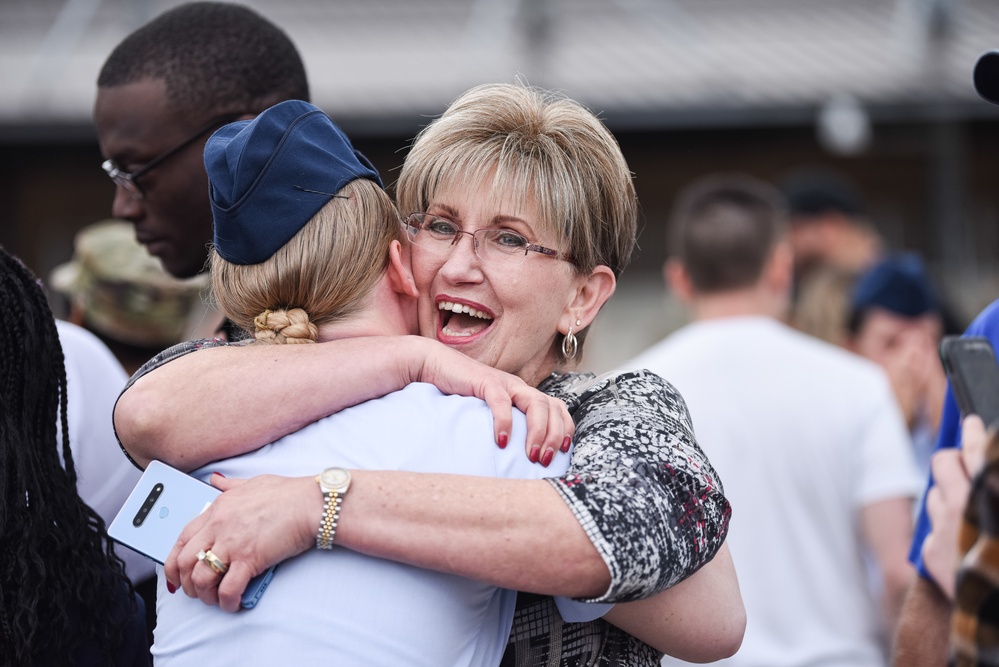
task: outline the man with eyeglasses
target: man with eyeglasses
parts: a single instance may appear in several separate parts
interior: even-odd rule
[[[167,11],[129,35],[113,50],[99,73],[94,119],[104,161],[103,168],[116,185],[112,214],[134,224],[137,240],[177,278],[188,278],[204,271],[212,237],[212,217],[208,196],[208,182],[201,156],[207,136],[227,122],[252,117],[280,101],[294,99],[309,100],[309,89],[302,58],[286,34],[254,11],[235,4],[194,1]],[[193,334],[213,335],[222,320],[217,315],[205,328]]]

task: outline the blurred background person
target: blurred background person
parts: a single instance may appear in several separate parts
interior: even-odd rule
[[[141,472],[125,456],[115,438],[111,416],[116,401],[128,377],[109,349],[92,333],[70,322],[56,320],[56,327],[63,352],[66,378],[68,413],[66,422],[76,475],[76,489],[80,496],[102,519],[106,526],[113,520],[138,480]],[[152,561],[122,545],[114,544],[114,550],[124,563],[127,575],[144,600],[150,641],[155,621],[155,569]]]
[[[889,635],[913,570],[904,557],[911,534],[912,500],[920,486],[903,420],[883,371],[863,359],[796,331],[781,323],[791,299],[792,259],[782,198],[775,187],[739,174],[708,177],[689,186],[680,197],[668,228],[669,259],[664,270],[671,289],[690,311],[692,321],[627,364],[630,368],[647,368],[672,382],[686,399],[698,440],[723,479],[734,509],[729,540],[747,611],[746,634],[740,651],[722,664],[770,667],[830,664],[884,666]],[[868,557],[873,558],[881,589],[879,601],[868,580]]]
[[[947,454],[947,450],[962,447],[961,414],[948,381],[931,475],[916,524],[909,556],[919,575],[914,581],[905,600],[893,655],[893,664],[897,667],[933,667],[947,662],[951,626],[953,581],[940,577],[940,570],[931,568],[933,541],[929,537],[934,531],[939,532],[942,527],[936,524],[941,512],[930,513],[931,500],[942,497],[937,493],[935,480],[940,463],[955,462],[964,457]],[[999,105],[999,51],[993,50],[980,55],[974,68],[973,79],[976,91],[986,101]],[[992,301],[969,325],[963,335],[986,337],[993,347],[999,350],[999,301]],[[970,477],[976,465],[965,466],[965,477]],[[944,552],[952,552],[952,545],[943,544]]]
[[[942,411],[947,379],[939,357],[938,346],[944,331],[944,318],[937,292],[921,259],[912,252],[886,257],[861,276],[851,290],[848,348],[880,365],[887,374],[909,430],[917,463],[922,474],[928,474],[930,457],[934,449]]]
[[[109,525],[139,478],[140,470],[127,460],[115,438],[111,416],[116,401],[130,374],[161,350],[183,340],[184,332],[206,313],[202,293],[207,284],[207,275],[180,281],[164,271],[160,263],[137,242],[131,225],[123,221],[105,220],[84,228],[76,235],[73,259],[53,270],[48,285],[64,299],[67,320],[57,320],[56,325],[64,351],[68,388],[70,442],[73,448],[78,476],[78,493]],[[153,561],[117,543],[114,548],[125,563],[127,574],[146,603],[147,622],[150,634],[155,624],[155,573]]]
[[[884,241],[867,216],[863,197],[853,183],[843,175],[832,170],[815,167],[802,167],[791,172],[779,185],[787,202],[789,230],[787,236],[793,255],[793,278],[791,320],[797,328],[828,342],[842,346],[848,339],[847,324],[849,296],[853,281],[877,262],[883,251]]]
[[[109,55],[99,73],[93,117],[104,162],[103,167],[116,186],[111,214],[134,224],[136,238],[176,278],[190,278],[204,271],[213,232],[207,178],[202,160],[204,144],[210,134],[227,122],[250,117],[283,100],[311,99],[304,66],[297,49],[284,32],[247,6],[226,3],[192,2],[169,9],[125,38]],[[215,310],[184,338],[198,338],[234,334]]]
[[[140,476],[140,470],[127,460],[115,438],[111,416],[116,401],[129,376],[156,353],[183,340],[185,332],[204,317],[207,276],[201,275],[185,280],[175,279],[136,241],[133,227],[124,221],[104,220],[84,228],[76,235],[73,259],[53,270],[48,285],[65,298],[68,321],[57,320],[57,327],[65,352],[70,410],[70,439],[76,457],[79,495],[110,524]],[[128,575],[145,601],[150,633],[155,625],[155,573],[153,561],[117,543],[115,549],[125,562]]]
[[[836,267],[826,266],[818,266],[809,272],[800,288],[800,295],[793,303],[793,313],[789,316],[791,324],[800,331],[837,346],[846,347],[849,342],[849,332],[848,328],[851,292],[857,277]]]
[[[70,441],[71,419],[76,407],[68,400],[69,389],[60,340],[40,282],[18,260],[0,248],[0,296],[7,322],[0,337],[3,386],[0,390],[2,428],[0,436],[0,663],[7,665],[148,665],[149,657],[141,599],[132,592],[121,561],[115,557],[100,516],[77,494],[77,469]]]
[[[164,270],[159,260],[148,253],[136,240],[132,224],[117,220],[104,220],[84,228],[75,236],[73,260],[57,267],[50,275],[49,286],[65,297],[68,304],[67,319],[95,334],[110,348],[129,376],[158,352],[186,339],[184,334],[203,318],[205,306],[202,296],[208,285],[207,275],[200,275],[184,280],[176,279]]]
[[[789,229],[787,237],[793,251],[795,276],[799,279],[818,266],[832,266],[848,273],[858,274],[874,264],[883,252],[884,241],[867,216],[864,199],[854,184],[845,176],[833,170],[814,167],[803,167],[792,172],[781,182],[780,187],[787,201]]]
[[[996,519],[999,511],[999,438],[994,430],[987,431],[981,417],[971,414],[962,419],[961,448],[945,448],[934,455],[932,464],[935,483],[927,497],[927,511],[932,521],[932,528],[924,543],[923,563],[954,608],[950,616],[941,618],[940,635],[949,632],[948,664],[959,667],[993,665],[999,664],[999,635],[995,631],[999,623],[996,604],[997,582],[990,573],[995,569],[994,553],[999,523]]]

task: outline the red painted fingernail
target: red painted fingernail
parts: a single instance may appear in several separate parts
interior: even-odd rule
[[[500,432],[498,440],[498,447],[503,448],[507,447],[509,435],[505,432]]]
[[[548,448],[545,452],[541,462],[544,467],[549,466],[553,458],[554,454],[554,450]]]
[[[533,463],[537,463],[539,459],[540,449],[541,449],[539,445],[534,445],[531,449],[529,455],[529,460]]]
[[[571,445],[571,436],[566,435],[561,446],[560,451],[566,454],[569,450]]]
[[[176,587],[168,580],[167,579],[166,585],[169,593],[174,594],[176,591]]]
[[[211,474],[217,475],[220,477],[225,478],[227,477],[223,474],[217,471],[213,471],[213,473]]]

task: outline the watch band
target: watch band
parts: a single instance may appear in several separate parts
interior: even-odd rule
[[[350,472],[341,468],[328,468],[315,478],[324,496],[324,502],[321,522],[316,537],[316,548],[327,550],[332,548],[339,519],[342,501],[350,486],[351,480]]]
[[[342,497],[340,493],[335,490],[324,493],[324,503],[321,523],[317,534],[316,545],[317,549],[330,549],[332,548],[340,512]]]

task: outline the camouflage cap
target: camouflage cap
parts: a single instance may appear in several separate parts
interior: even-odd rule
[[[182,340],[193,309],[198,306],[209,280],[206,274],[180,281],[166,272],[158,259],[150,255],[136,240],[132,224],[118,220],[105,220],[85,227],[75,236],[73,260],[52,270],[49,283],[53,289],[67,296],[83,315],[86,324],[97,332],[120,342],[147,347],[166,347]]]

